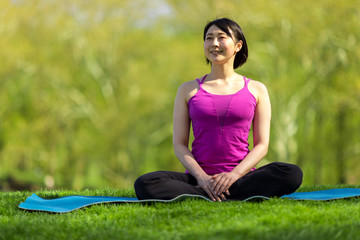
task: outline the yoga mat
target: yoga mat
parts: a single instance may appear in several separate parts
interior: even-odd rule
[[[308,192],[297,192],[287,195],[282,196],[281,198],[286,198],[294,200],[317,200],[324,201],[349,198],[355,197],[359,197],[360,195],[360,188],[339,188],[337,189],[333,189],[316,191]]]
[[[210,200],[203,196],[186,194],[182,195],[170,200],[151,199],[147,200],[140,200],[136,198],[122,197],[94,196],[69,196],[52,199],[44,199],[34,194],[30,195],[24,202],[20,203],[19,208],[21,209],[33,211],[42,211],[56,213],[64,213],[69,212],[88,206],[105,203],[129,203],[170,202],[182,200],[188,198],[198,198],[213,202]],[[322,201],[342,199],[360,196],[360,188],[341,188],[337,189],[333,189],[308,192],[298,192],[282,196],[281,198],[293,200],[311,200]],[[268,197],[262,196],[254,196],[244,200],[245,201],[256,199],[269,199]]]
[[[182,200],[186,198],[201,198],[211,202],[211,200],[203,196],[186,194],[180,195],[175,198],[170,200],[152,199],[144,200],[140,200],[136,198],[126,197],[120,197],[98,196],[69,196],[52,199],[44,199],[38,196],[34,193],[18,206],[21,209],[33,211],[41,211],[57,213],[64,213],[69,212],[85,207],[97,204],[108,203],[140,203],[163,202],[170,202]]]

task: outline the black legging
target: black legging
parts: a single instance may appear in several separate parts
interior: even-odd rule
[[[291,164],[278,162],[274,162],[247,173],[244,177],[240,178],[229,188],[230,196],[227,196],[227,199],[236,200],[243,200],[253,196],[279,197],[293,192],[297,190],[301,184],[303,175],[302,171],[298,166]],[[209,198],[208,194],[201,188],[197,185],[197,181],[190,173],[185,173],[166,171],[156,171],[141,176],[134,182],[135,191],[138,199],[163,199],[165,200],[172,199],[182,194],[187,194],[200,195]]]

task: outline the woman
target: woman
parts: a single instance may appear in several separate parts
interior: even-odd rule
[[[269,96],[265,85],[259,82],[248,79],[236,73],[234,70],[246,62],[248,53],[245,37],[239,25],[230,19],[222,18],[208,23],[204,29],[204,50],[207,62],[211,64],[211,72],[201,78],[182,84],[179,89],[175,101],[173,119],[173,145],[176,156],[187,170],[186,173],[163,171],[148,173],[138,178],[134,184],[136,194],[139,199],[171,199],[182,194],[190,194],[201,195],[216,201],[223,201],[228,199],[241,200],[258,195],[270,197],[293,193],[302,183],[302,172],[300,168],[291,164],[274,162],[257,169],[254,168],[267,153],[269,142],[271,108]],[[194,139],[191,152],[188,146],[191,121],[193,126]],[[249,151],[248,136],[252,124],[254,148]]]

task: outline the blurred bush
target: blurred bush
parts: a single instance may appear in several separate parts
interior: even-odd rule
[[[358,21],[360,13],[357,0],[315,2],[308,0],[297,2],[283,0],[275,1],[262,0],[249,2],[224,0],[215,5],[213,1],[141,0],[133,1],[127,0],[79,1],[13,0],[0,2],[0,103],[0,179],[2,188],[40,187],[81,189],[87,187],[130,187],[137,176],[149,171],[166,170],[184,171],[172,151],[172,107],[177,88],[181,83],[206,74],[209,70],[203,54],[202,31],[207,21],[219,17],[231,17],[243,27],[249,46],[249,61],[237,72],[266,83],[271,96],[273,112],[271,144],[269,154],[262,164],[272,161],[296,162],[304,169],[304,184],[358,183],[360,179],[360,126],[360,81],[358,64],[360,58]],[[11,187],[8,179],[16,180],[17,184]]]

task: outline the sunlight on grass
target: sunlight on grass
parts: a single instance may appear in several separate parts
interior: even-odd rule
[[[197,199],[188,199],[180,202],[147,204],[104,204],[96,205],[65,214],[53,214],[23,211],[17,208],[18,204],[26,199],[32,193],[28,192],[1,192],[0,197],[0,239],[20,239],[32,236],[37,239],[155,239],[313,239],[355,239],[360,233],[360,218],[358,214],[360,207],[359,198],[323,202],[317,201],[297,201],[274,198],[269,200],[257,202],[233,202],[215,203]],[[74,195],[135,196],[133,189],[121,190],[107,188],[102,190],[66,191],[68,190],[38,191],[38,195],[47,198]],[[298,191],[308,191],[344,187],[357,187],[343,185],[329,186],[303,187]]]

